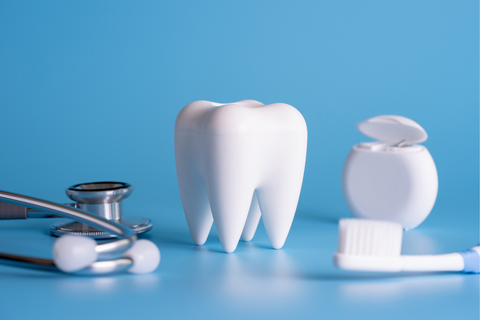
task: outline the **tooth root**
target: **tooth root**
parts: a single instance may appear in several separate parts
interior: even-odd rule
[[[253,238],[255,233],[258,226],[261,215],[256,192],[255,192],[253,196],[253,197],[250,208],[245,226],[242,233],[241,237],[243,241],[251,241]]]
[[[203,181],[194,182],[190,180],[189,184],[180,185],[180,191],[187,223],[194,242],[198,245],[203,245],[207,239],[213,222],[213,218],[208,200],[207,192]]]
[[[279,250],[284,244],[289,232],[295,213],[298,197],[295,197],[287,193],[291,192],[291,187],[287,186],[278,186],[278,185],[258,191],[259,203],[261,209],[264,226],[272,247]]]
[[[257,189],[258,200],[264,226],[272,247],[279,250],[284,244],[289,232],[294,217],[300,194],[303,177],[304,166],[306,153],[306,139],[290,139],[284,138],[283,144],[287,147],[277,155],[277,171],[269,176],[268,183]],[[291,151],[296,149],[292,145],[297,147],[296,153]]]
[[[251,184],[244,180],[246,172],[238,166],[234,162],[221,162],[222,165],[216,165],[215,174],[206,174],[206,181],[209,199],[215,225],[222,247],[226,253],[230,253],[235,250],[245,225],[255,188]]]
[[[229,188],[218,192],[209,192],[210,203],[212,210],[214,222],[222,247],[226,253],[232,253],[236,248],[241,235],[244,228],[253,194],[253,189],[247,190],[238,190],[238,188]]]
[[[202,245],[206,241],[212,225],[213,219],[208,198],[207,189],[203,178],[198,167],[194,162],[195,157],[193,155],[194,151],[191,144],[185,143],[176,143],[175,148],[177,175],[180,193],[187,223],[193,240],[197,245]],[[187,140],[191,138],[188,133],[181,132],[176,134],[176,139],[180,139]]]

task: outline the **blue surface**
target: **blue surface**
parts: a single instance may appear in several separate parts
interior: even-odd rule
[[[2,152],[0,159],[0,189],[65,202],[64,188],[76,183],[105,180],[127,181],[135,186],[135,193],[125,203],[125,211],[131,215],[151,217],[157,225],[146,237],[157,243],[162,253],[162,263],[154,274],[142,276],[124,275],[94,278],[76,277],[0,266],[0,319],[44,319],[57,315],[75,319],[131,318],[136,317],[235,319],[275,317],[279,319],[355,318],[424,319],[479,319],[479,275],[453,273],[388,275],[339,271],[332,266],[332,255],[337,249],[337,219],[350,216],[341,196],[340,177],[343,162],[353,144],[368,140],[355,130],[356,122],[381,114],[399,114],[419,122],[430,135],[424,145],[430,150],[439,171],[439,196],[432,213],[420,227],[405,234],[403,252],[409,254],[452,252],[469,248],[479,243],[479,62],[478,2],[474,1],[196,1],[158,2],[86,1],[66,2],[0,1],[0,93]],[[187,103],[202,99],[220,102],[254,99],[267,103],[284,102],[295,106],[305,117],[310,132],[305,179],[295,221],[283,250],[271,250],[263,228],[259,229],[252,243],[241,243],[234,254],[223,254],[214,229],[204,247],[193,245],[182,210],[176,181],[173,148],[173,125],[177,113]],[[50,221],[0,222],[0,251],[49,257],[53,239],[47,234]]]

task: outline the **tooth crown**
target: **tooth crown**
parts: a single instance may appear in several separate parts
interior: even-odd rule
[[[181,110],[176,121],[175,130],[190,131],[219,135],[258,134],[274,133],[275,134],[305,134],[307,131],[305,120],[298,110],[287,104],[281,103],[276,103],[269,105],[264,105],[258,101],[250,100],[244,100],[238,102],[226,104],[222,104],[205,101],[196,101],[189,104]]]
[[[175,126],[175,146],[177,174],[182,201],[187,220],[194,242],[200,245],[206,241],[213,219],[215,223],[221,244],[226,252],[234,251],[240,237],[248,242],[253,237],[261,214],[271,243],[274,248],[281,248],[288,234],[296,210],[302,182],[306,154],[307,132],[306,125],[302,115],[290,105],[279,103],[264,106],[259,101],[245,100],[229,104],[221,104],[205,101],[196,101],[186,106],[178,115]]]

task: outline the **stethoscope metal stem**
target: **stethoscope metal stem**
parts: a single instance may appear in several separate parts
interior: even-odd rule
[[[109,274],[126,271],[131,268],[133,264],[133,260],[129,258],[119,258],[121,259],[102,261],[98,261],[93,263],[88,267],[79,271],[75,272],[75,274],[82,275],[96,275]]]
[[[53,260],[24,256],[22,256],[4,253],[0,253],[0,264],[18,267],[24,267],[55,272],[61,272],[54,264]],[[93,263],[88,267],[79,271],[75,272],[75,274],[82,275],[95,275],[108,274],[126,271],[133,265],[133,261],[129,258],[120,258],[118,259],[101,261],[97,261]]]

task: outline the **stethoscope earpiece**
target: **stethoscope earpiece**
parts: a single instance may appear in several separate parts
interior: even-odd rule
[[[89,266],[97,260],[98,254],[95,248],[97,244],[95,240],[91,238],[78,236],[72,236],[66,235],[56,240],[53,247],[52,254],[54,263],[61,271],[69,273],[76,272]]]

